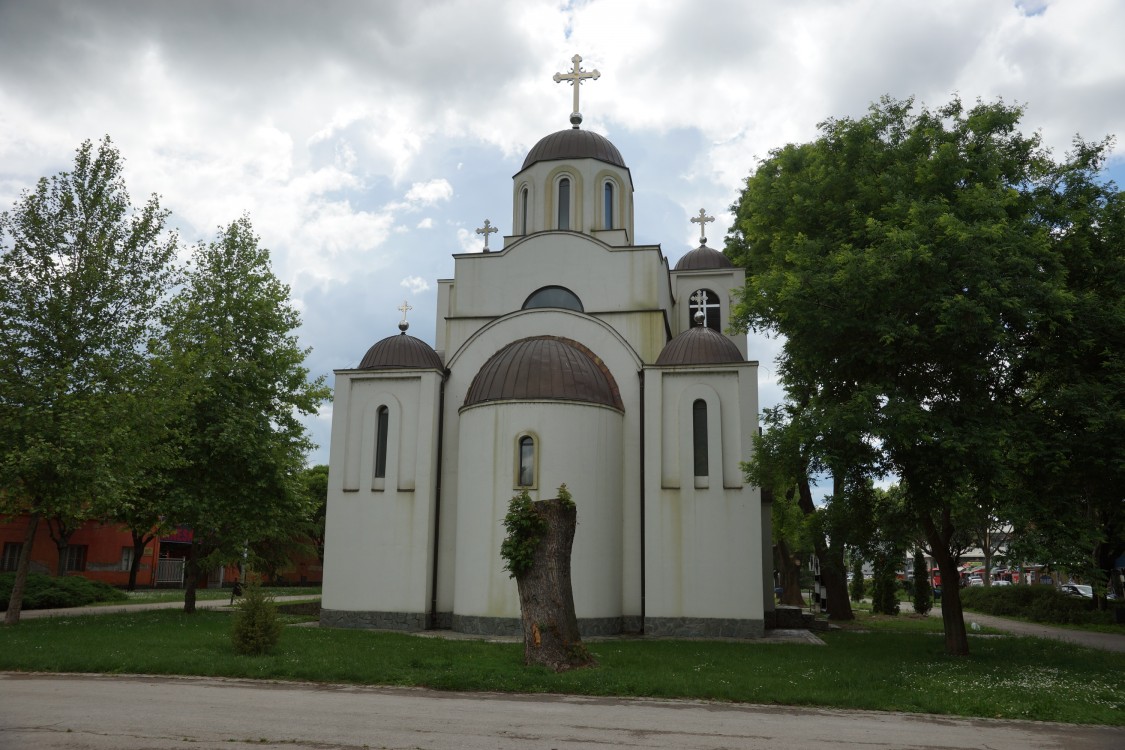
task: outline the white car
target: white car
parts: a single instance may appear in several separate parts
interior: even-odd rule
[[[999,580],[993,580],[991,583],[992,586],[1008,586],[1012,585],[1010,581],[1001,579]]]
[[[1060,591],[1067,595],[1089,599],[1093,599],[1093,591],[1092,586],[1088,585],[1074,584],[1065,584],[1060,587]]]

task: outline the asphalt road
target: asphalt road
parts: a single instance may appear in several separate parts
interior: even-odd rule
[[[590,750],[600,748],[657,748],[667,750],[698,750],[778,748],[917,749],[988,748],[992,750],[1034,750],[1052,748],[1083,750],[1125,747],[1125,730],[1032,722],[954,719],[919,715],[737,705],[688,701],[621,700],[563,696],[446,693],[421,690],[191,678],[0,673],[0,750],[242,750],[250,748],[277,750]]]

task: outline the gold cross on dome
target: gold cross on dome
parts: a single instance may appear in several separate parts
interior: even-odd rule
[[[716,218],[707,215],[705,210],[702,207],[699,212],[699,215],[690,219],[691,223],[700,223],[700,236],[701,244],[706,244],[707,239],[705,235],[705,225],[710,222],[714,222]]]
[[[499,229],[491,225],[490,220],[486,219],[484,221],[484,226],[475,230],[477,234],[483,234],[485,242],[484,247],[485,252],[489,251],[488,245],[489,235],[493,233],[497,233]]]
[[[403,304],[396,309],[402,312],[403,314],[402,322],[406,323],[407,312],[413,309],[413,308],[408,302],[404,300]]]
[[[580,66],[582,59],[581,55],[575,54],[572,58],[573,67],[571,71],[567,73],[556,73],[553,77],[554,82],[561,82],[566,81],[570,82],[573,88],[573,106],[572,117],[579,114],[579,91],[581,82],[586,79],[591,79],[595,80],[600,77],[600,73],[597,69],[587,72],[582,70]]]

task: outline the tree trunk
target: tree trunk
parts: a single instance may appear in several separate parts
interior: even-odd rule
[[[831,620],[853,620],[854,616],[847,590],[846,571],[844,563],[844,545],[838,544],[834,547],[825,544],[823,536],[814,533],[814,551],[821,563],[821,581],[826,590],[826,605]],[[806,516],[815,515],[816,509],[811,494],[811,487],[806,473],[799,480],[799,506]]]
[[[146,536],[135,531],[131,531],[133,543],[133,556],[130,568],[127,591],[132,592],[136,590],[136,581],[141,559],[148,542],[152,540],[153,536]]]
[[[189,556],[185,565],[185,587],[184,614],[193,614],[196,610],[196,594],[200,573],[198,558],[198,544],[193,540],[189,548]]]
[[[949,551],[949,546],[952,529],[948,523],[944,524],[950,533],[944,534],[940,533],[932,519],[927,516],[922,520],[931,551],[941,573],[942,585],[941,605],[946,653],[952,656],[969,656],[969,650],[960,594],[960,576],[957,567],[957,561]]]
[[[576,525],[576,507],[557,498],[534,503],[533,508],[546,522],[546,529],[536,548],[530,568],[516,577],[519,592],[525,648],[525,665],[538,664],[559,672],[594,665],[594,660],[581,642],[574,606],[571,578],[571,554]]]
[[[784,540],[779,540],[775,547],[775,560],[780,576],[780,585],[782,589],[780,600],[781,605],[805,608],[807,605],[803,598],[800,587],[800,560],[792,554]]]
[[[843,544],[838,543],[828,545],[824,557],[821,557],[821,578],[827,590],[827,607],[830,620],[841,621],[849,621],[855,619],[848,593]]]
[[[17,566],[17,570],[4,620],[4,625],[14,625],[19,623],[30,565],[32,549],[39,521],[41,516],[37,513],[31,515],[27,527]]]
[[[76,529],[68,527],[62,519],[56,518],[47,521],[49,535],[56,545],[57,553],[57,559],[56,576],[61,577],[65,575],[66,571],[66,559],[65,554],[69,544],[69,540],[73,535]]]

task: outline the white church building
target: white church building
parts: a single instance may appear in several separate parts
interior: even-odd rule
[[[578,507],[571,575],[576,612],[583,635],[639,633],[661,636],[760,637],[773,607],[770,507],[745,479],[739,463],[749,459],[757,426],[757,362],[747,360],[747,336],[728,332],[732,293],[744,284],[744,272],[705,242],[706,212],[700,211],[701,244],[671,268],[659,245],[634,245],[633,177],[618,149],[605,137],[580,127],[578,87],[587,74],[575,55],[573,72],[555,76],[574,85],[572,127],[546,136],[531,149],[512,183],[512,231],[498,250],[454,255],[454,277],[439,281],[434,346],[406,333],[405,312],[401,332],[374,343],[354,368],[335,371],[321,621],[323,626],[409,630],[444,629],[473,634],[520,634],[518,591],[499,554],[509,499],[525,489],[533,499],[553,498],[564,482]]]

